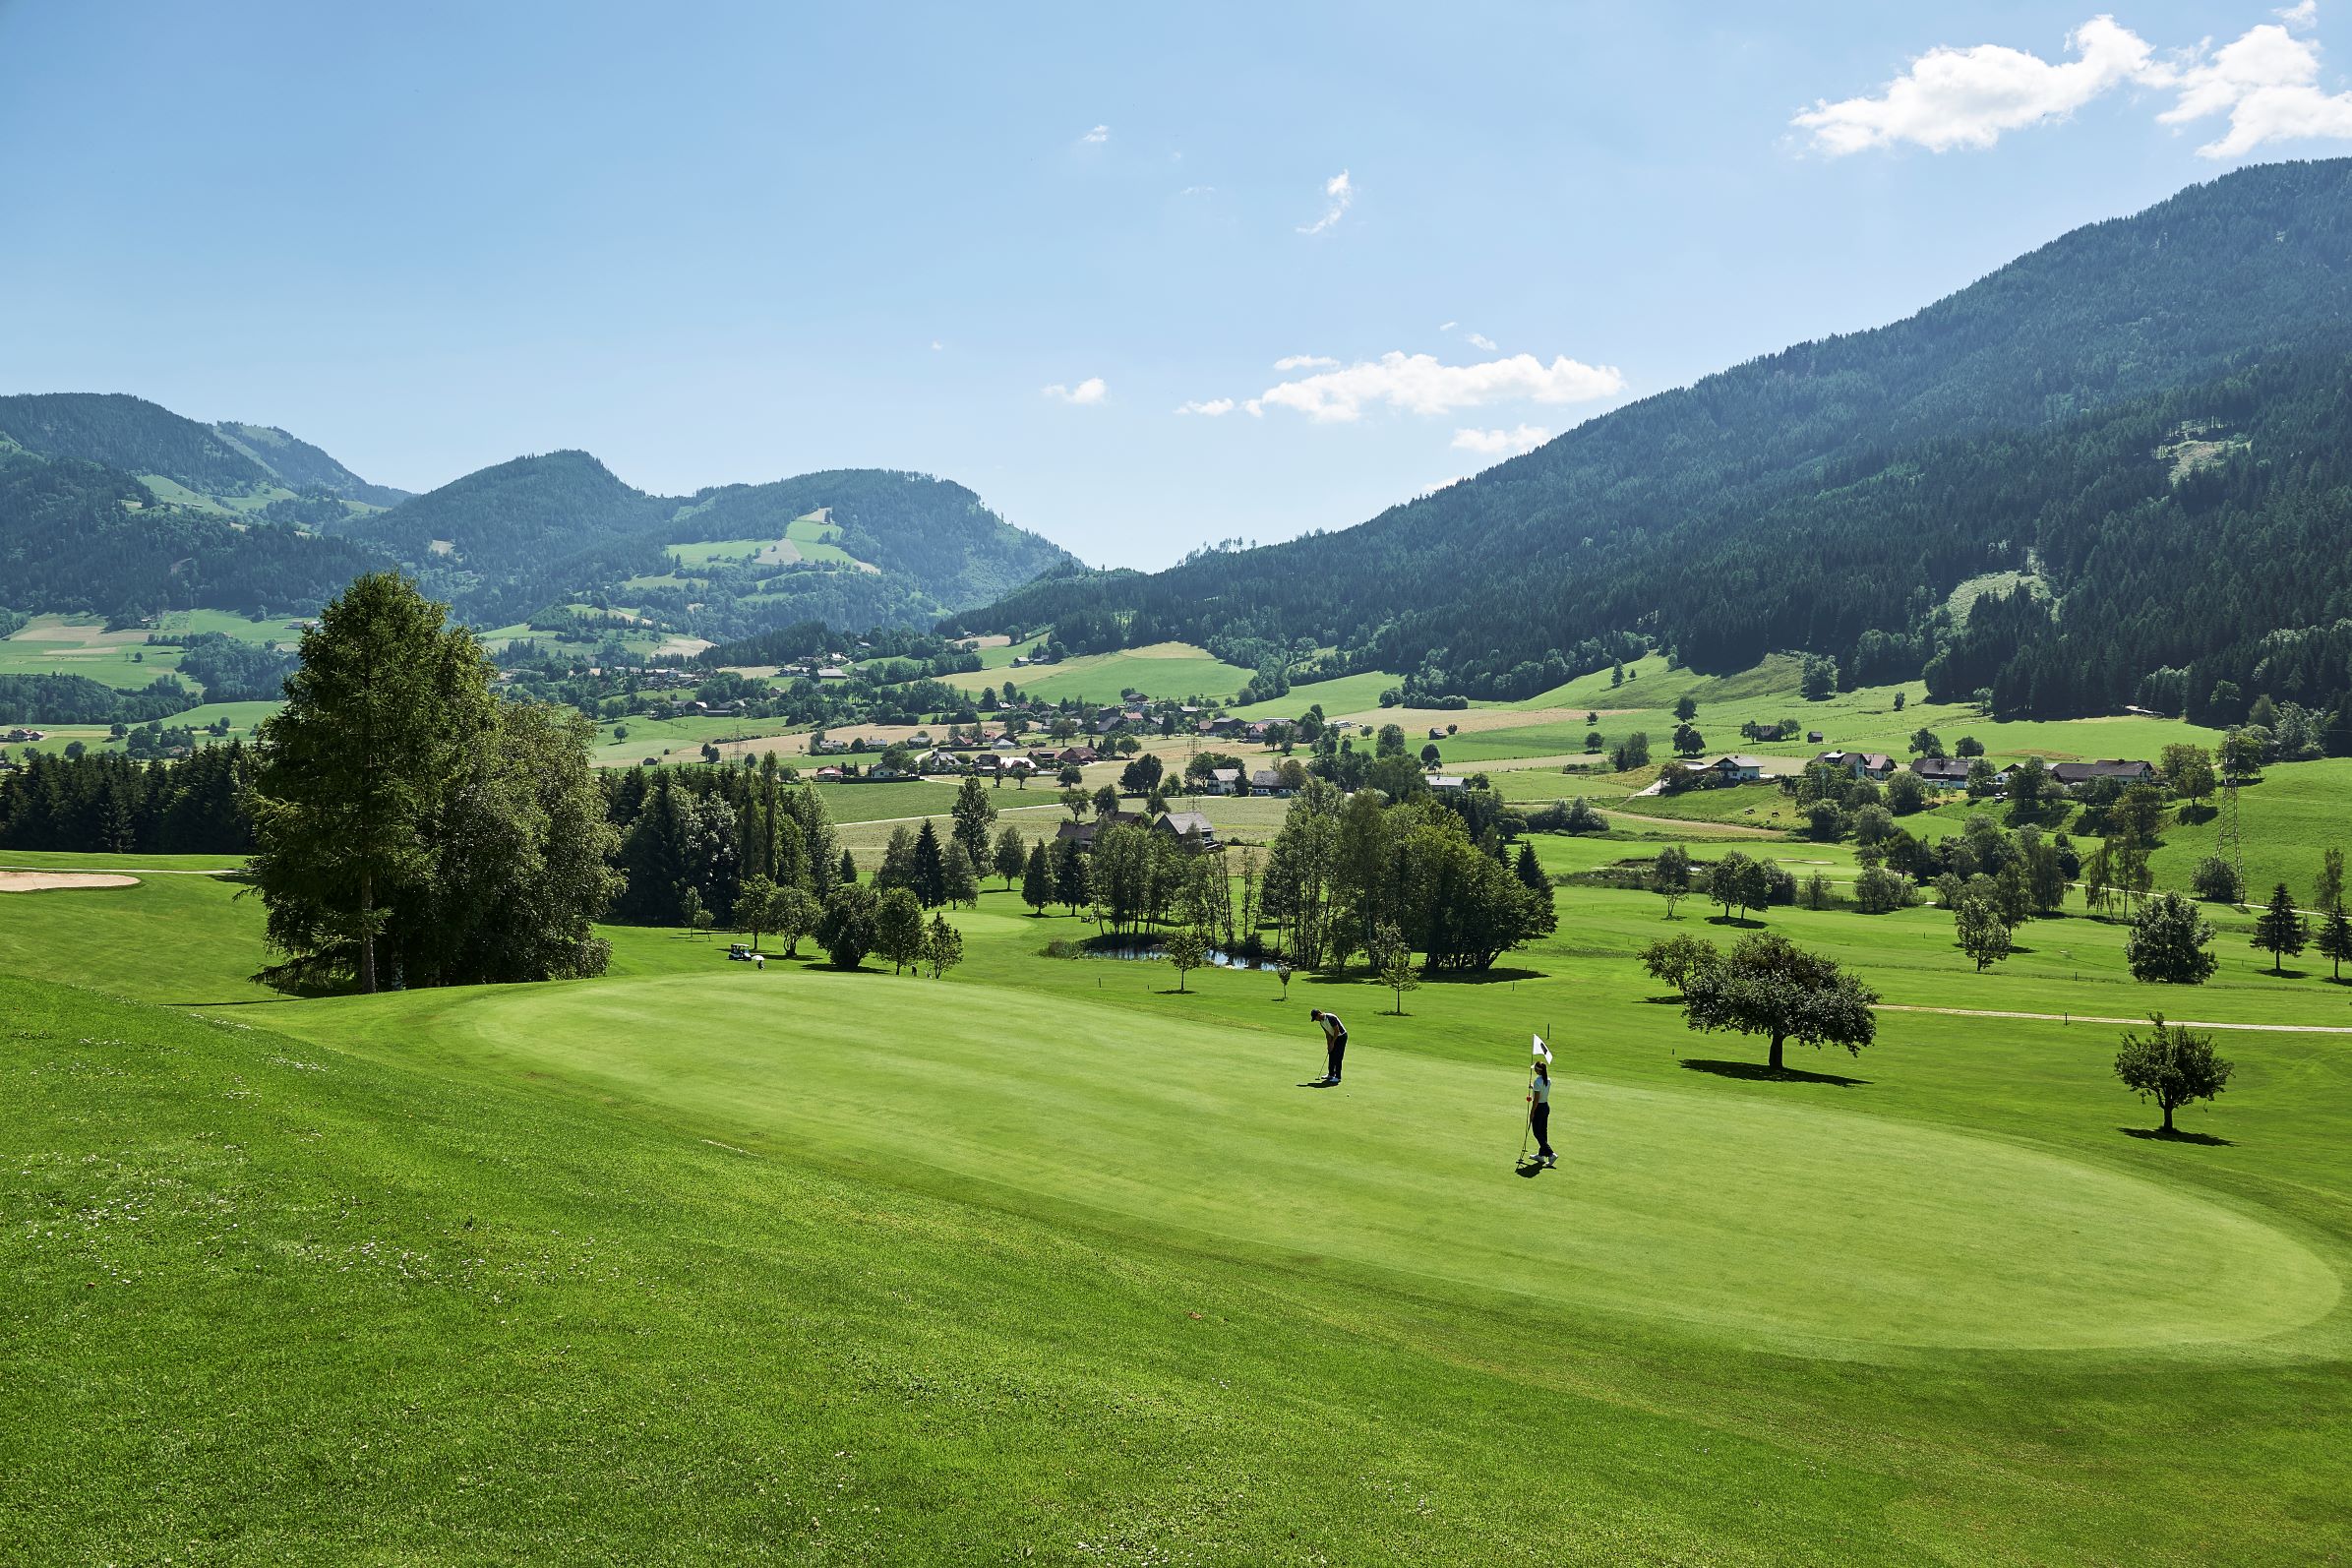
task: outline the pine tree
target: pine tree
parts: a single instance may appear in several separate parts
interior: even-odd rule
[[[2342,905],[2339,901],[2330,911],[2318,934],[2317,944],[2320,953],[2331,960],[2332,978],[2341,981],[2341,963],[2352,956],[2352,919],[2348,919]]]
[[[2309,942],[2310,932],[2308,923],[2295,907],[2292,895],[2284,882],[2275,885],[2272,897],[2264,911],[2257,920],[2252,946],[2274,953],[2274,974],[2283,974],[2283,957],[2301,953]]]
[[[947,900],[946,876],[940,842],[931,819],[925,818],[914,838],[908,883],[924,909],[936,909]],[[965,869],[969,874],[970,863],[967,857]]]
[[[1046,845],[1041,841],[1031,847],[1024,870],[1021,892],[1024,903],[1032,908],[1034,915],[1042,915],[1047,907],[1055,900],[1055,892],[1053,870]]]

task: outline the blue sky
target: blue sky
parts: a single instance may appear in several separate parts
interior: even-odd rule
[[[0,349],[0,391],[132,391],[194,416],[280,423],[377,480],[421,490],[521,452],[584,447],[633,483],[664,494],[835,466],[905,466],[963,480],[1006,514],[1101,564],[1161,566],[1205,541],[1345,526],[1614,405],[1793,341],[1891,321],[2075,225],[2133,210],[2248,161],[2352,152],[2352,100],[2330,45],[2332,0],[2304,5],[1973,6],[1471,5],[1014,6],[184,5],[0,0],[0,289],[13,304]]]

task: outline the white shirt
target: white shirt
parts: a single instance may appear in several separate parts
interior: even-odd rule
[[[1533,1079],[1532,1097],[1534,1104],[1548,1105],[1550,1087],[1547,1076],[1538,1075]]]
[[[1344,1032],[1344,1026],[1335,1014],[1326,1012],[1320,1022],[1328,1040],[1335,1042]]]

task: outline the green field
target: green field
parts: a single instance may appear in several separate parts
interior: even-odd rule
[[[770,1552],[815,1560],[1084,1560],[2304,1561],[2352,1548],[2341,1497],[2352,1350],[2352,1034],[2226,1033],[2239,1079],[2172,1144],[2125,1135],[2152,1118],[2108,1077],[2115,1028],[1890,1010],[1862,1058],[1799,1056],[1827,1077],[1755,1080],[1753,1042],[1687,1035],[1629,956],[1667,925],[1649,895],[1567,887],[1560,934],[1482,984],[1430,983],[1397,1019],[1361,979],[1330,980],[1204,971],[1177,996],[1163,965],[1038,956],[1087,928],[993,892],[960,916],[970,956],[945,984],[779,963],[758,975],[675,933],[616,928],[613,975],[599,982],[275,1002],[254,985],[260,911],[207,877],[152,875],[127,890],[0,895],[0,972],[95,989],[4,980],[11,1091],[8,1346],[19,1374],[11,1529],[61,1558],[499,1556],[619,1560]],[[2352,1026],[2351,988],[2267,978],[2228,914],[2215,985],[2160,996],[2122,976],[2119,928],[2078,917],[2025,927],[2013,961],[1981,977],[1954,950],[1943,915],[1777,911],[1769,925],[1857,964],[1895,1005]],[[1529,1181],[1511,1173],[1527,1031],[1555,1032],[1562,1167]],[[1307,1002],[1344,1007],[1357,1038],[1345,1090],[1308,1092]],[[1642,850],[1622,840],[1538,840],[1547,868],[1573,871]],[[906,805],[924,785],[833,790],[835,809]],[[1847,851],[1785,845],[1790,860],[1849,868]],[[1680,930],[1719,932],[1686,903]]]
[[[21,1415],[0,1445],[20,1496],[0,1525],[35,1560],[420,1559],[938,1561],[2305,1562],[2352,1553],[2352,990],[2310,953],[2273,977],[2245,912],[2208,906],[2220,973],[2178,991],[2130,979],[2121,925],[2075,912],[2019,927],[2009,960],[1977,973],[1943,911],[1768,910],[1760,924],[1851,966],[1882,994],[1878,1043],[1858,1057],[1792,1049],[1793,1074],[1764,1075],[1759,1041],[1692,1034],[1635,955],[1659,935],[1737,937],[1708,903],[1569,882],[1555,935],[1475,978],[1434,978],[1395,1004],[1368,977],[1204,970],[1045,953],[1094,935],[1082,920],[1033,916],[991,874],[946,982],[778,961],[759,974],[677,931],[610,927],[611,973],[591,982],[290,1000],[259,987],[262,911],[207,859],[0,854],[0,868],[123,870],[135,887],[0,894],[0,1066],[9,1094],[6,1350]],[[1731,846],[1847,888],[1854,849],[1789,839],[1785,798],[1770,787],[1628,798],[1648,779],[1499,764],[1580,751],[1588,686],[1400,723],[1465,725],[1444,750],[1496,749],[1492,778],[1514,802],[1589,797],[1611,831],[1531,839],[1546,873],[1589,874],[1681,841],[1703,862]],[[1864,692],[1799,710],[1780,663],[1721,682],[1642,666],[1636,726],[1662,744],[1673,694],[1692,690],[1705,727],[1739,712],[1975,733],[1993,752],[2144,755],[2186,727],[2141,720],[2001,726]],[[2307,891],[2322,846],[2345,840],[2352,760],[2275,765],[2241,800],[2250,879]],[[2237,1075],[2169,1141],[2110,1071],[2121,1028],[2154,1010],[2211,1026]],[[947,818],[957,784],[935,779],[820,790],[865,871],[899,824]],[[1513,1171],[1529,1032],[1555,1040],[1556,1172]],[[1356,1038],[1344,1090],[1295,1088],[1320,1065],[1306,1006],[1342,1009]],[[1206,656],[1178,648],[1066,663],[1039,676],[1119,683]],[[1045,838],[1066,817],[1047,785],[990,790],[999,823]],[[1286,802],[1194,800],[1233,843],[1264,842]],[[2169,823],[2153,867],[2180,886],[2217,828]],[[1989,808],[1953,800],[1907,824],[1933,836]],[[675,759],[738,720],[673,720]],[[631,719],[616,760],[657,752],[654,722]]]
[[[992,668],[946,676],[946,683],[972,693],[1010,681],[1025,694],[1053,702],[1070,698],[1099,703],[1118,701],[1123,690],[1133,688],[1157,698],[1176,699],[1196,695],[1231,698],[1251,679],[1253,672],[1224,663],[1191,644],[1168,642],[1107,654],[1074,656],[1054,665],[1018,670]]]
[[[175,647],[146,645],[147,630],[135,627],[109,633],[97,618],[40,615],[0,642],[0,675],[73,674],[123,690],[141,689],[177,669],[181,651]]]

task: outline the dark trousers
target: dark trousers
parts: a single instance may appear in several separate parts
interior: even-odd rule
[[[1531,1125],[1538,1144],[1539,1157],[1550,1158],[1553,1152],[1548,1142],[1547,1133],[1550,1107],[1545,1102],[1533,1105],[1531,1112]]]
[[[1344,1033],[1338,1037],[1327,1041],[1327,1078],[1335,1083],[1341,1079],[1343,1062],[1347,1042],[1347,1038]]]

